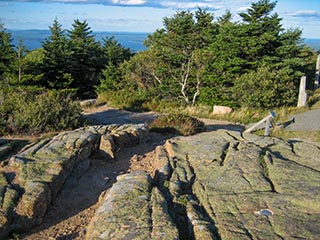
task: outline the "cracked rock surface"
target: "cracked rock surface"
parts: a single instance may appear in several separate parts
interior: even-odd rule
[[[152,188],[152,181],[150,175],[142,171],[136,171],[131,173],[118,176],[117,182],[106,194],[102,199],[102,203],[91,222],[88,228],[88,233],[86,239],[154,239],[178,239],[178,232],[168,212],[166,202],[160,191],[156,188]]]
[[[131,125],[130,123],[123,125],[111,125],[86,127],[71,131],[61,133],[51,139],[44,140],[29,146],[16,155],[10,158],[0,169],[0,238],[6,237],[10,232],[27,230],[42,223],[44,215],[51,204],[55,202],[58,194],[68,179],[72,178],[76,180],[80,178],[89,168],[92,160],[92,155],[97,154],[103,155],[105,160],[109,160],[114,158],[114,152],[127,147],[133,146],[146,141],[148,137],[148,129],[142,124]]]
[[[48,208],[52,210],[55,201],[70,199],[63,211],[78,206],[85,207],[82,203],[84,192],[100,195],[98,203],[94,202],[92,214],[88,219],[77,221],[83,230],[76,236],[76,230],[69,231],[51,239],[179,239],[183,240],[236,239],[319,239],[320,233],[320,144],[294,140],[286,141],[274,138],[264,137],[233,131],[219,130],[203,133],[188,137],[177,137],[169,139],[151,150],[138,153],[136,148],[128,150],[128,146],[134,146],[141,143],[142,148],[147,147],[145,141],[149,138],[148,129],[143,125],[134,125],[127,124],[89,127],[63,133],[28,147],[10,159],[0,172],[0,238],[7,236],[11,231],[22,230],[41,224]],[[117,172],[111,173],[112,165],[117,165],[124,160],[122,151],[128,151],[131,160]],[[38,238],[29,237],[25,239],[45,239],[41,233]],[[153,171],[147,171],[143,164],[150,167]],[[62,223],[66,223],[69,218],[64,218]]]
[[[172,139],[166,143],[165,148],[173,164],[174,172],[182,165],[189,165],[195,175],[195,179],[192,185],[192,195],[203,209],[209,222],[215,225],[216,232],[215,238],[228,239],[318,239],[320,235],[320,161],[319,157],[320,149],[316,144],[299,141],[285,141],[268,137],[264,138],[249,134],[242,134],[238,132],[215,131],[217,132],[205,133],[190,137]],[[171,180],[176,185],[185,186],[185,177],[177,177]],[[269,209],[274,214],[262,215],[254,213],[262,209]],[[181,174],[187,176],[188,170]]]

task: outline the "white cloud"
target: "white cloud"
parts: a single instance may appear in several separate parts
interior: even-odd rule
[[[306,18],[307,17],[313,17],[320,18],[320,13],[316,12],[318,11],[312,10],[299,10],[299,11],[289,13],[285,13],[289,16],[298,17]]]
[[[182,2],[172,1],[169,1],[165,2],[159,2],[161,6],[168,8],[181,9],[190,9],[203,8],[207,8],[213,10],[217,10],[222,8],[223,7],[216,5],[218,4],[211,3],[209,3],[213,1],[195,2]]]
[[[142,5],[146,3],[146,0],[112,0],[112,3],[116,4],[125,5]]]

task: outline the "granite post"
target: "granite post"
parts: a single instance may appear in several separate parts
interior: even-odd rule
[[[307,101],[306,84],[306,76],[302,76],[300,82],[299,94],[297,107],[303,107],[307,105]]]
[[[315,76],[314,89],[315,90],[319,88],[320,80],[320,53],[317,58],[316,67],[316,72]]]

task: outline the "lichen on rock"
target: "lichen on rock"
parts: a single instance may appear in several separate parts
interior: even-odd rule
[[[69,176],[78,179],[90,166],[90,157],[99,151],[101,136],[108,134],[113,138],[118,139],[114,147],[110,146],[110,154],[113,155],[116,148],[123,148],[134,145],[147,140],[148,130],[144,125],[128,125],[91,126],[61,133],[51,139],[47,139],[28,146],[20,153],[10,158],[7,165],[3,167],[3,172],[0,172],[0,214],[0,234],[0,238],[8,235],[10,231],[22,231],[36,225],[41,224],[43,217],[50,204],[55,201],[57,195]],[[9,175],[11,181],[7,181]],[[13,219],[11,215],[15,216]]]

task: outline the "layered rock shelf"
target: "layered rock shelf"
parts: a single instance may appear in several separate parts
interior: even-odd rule
[[[102,203],[95,216],[92,220],[88,228],[88,233],[85,239],[162,239],[179,239],[178,231],[169,214],[166,201],[161,192],[156,187],[152,188],[152,180],[149,174],[142,171],[136,171],[128,174],[122,175],[117,178],[118,182],[111,188],[101,200]]]
[[[173,171],[170,183],[171,192],[175,192],[177,196],[183,196],[187,199],[196,198],[203,211],[215,228],[215,238],[220,239],[318,239],[320,235],[320,172],[319,145],[296,140],[289,141],[234,132],[217,131],[213,133],[204,133],[191,137],[174,139],[167,143],[165,147],[169,157]],[[192,237],[196,239],[205,239],[198,236],[196,229]],[[186,211],[189,217],[188,206],[190,202],[188,199]]]
[[[97,126],[88,127],[62,133],[50,139],[44,140],[33,145],[29,146],[16,155],[11,158],[1,170],[0,175],[0,238],[7,236],[11,231],[23,231],[41,223],[44,215],[50,204],[55,201],[57,195],[68,177],[71,176],[78,178],[90,167],[90,156],[97,154],[101,155],[107,160],[114,158],[114,152],[120,149],[138,144],[147,140],[148,136],[148,129],[142,124],[139,125],[119,125]]]
[[[295,140],[286,141],[279,139],[259,136],[233,131],[218,130],[187,137],[177,137],[167,140],[165,144],[156,148],[154,154],[154,166],[158,167],[154,177],[141,170],[119,175],[112,187],[103,192],[100,196],[96,212],[90,223],[86,228],[85,239],[94,239],[228,239],[320,239],[320,171],[320,144]],[[62,133],[51,139],[45,140],[27,148],[9,160],[0,173],[1,237],[8,235],[10,231],[22,230],[40,224],[48,206],[54,202],[68,176],[79,177],[88,169],[92,155],[97,154],[107,161],[116,158],[116,151],[125,151],[126,147],[141,143],[148,139],[148,129],[143,125],[109,125],[84,128],[69,132]]]

